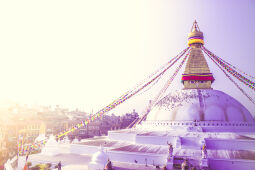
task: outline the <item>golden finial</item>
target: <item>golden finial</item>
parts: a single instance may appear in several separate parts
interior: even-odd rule
[[[197,21],[195,20],[192,26],[191,31],[188,36],[188,45],[191,46],[192,44],[203,45],[204,43],[203,38],[203,34],[200,30],[198,26]]]
[[[193,25],[191,29],[191,32],[200,32],[200,30],[198,26],[196,19],[193,23]]]

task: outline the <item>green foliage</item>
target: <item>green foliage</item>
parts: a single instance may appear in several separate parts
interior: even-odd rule
[[[31,162],[27,162],[27,166],[29,167],[33,164]]]
[[[39,167],[35,166],[33,167],[31,167],[30,170],[39,170]]]
[[[35,165],[35,166],[30,168],[30,170],[50,170],[51,164],[49,163],[45,164],[41,164]]]
[[[53,165],[51,163],[47,163],[46,166],[48,168],[49,168]]]

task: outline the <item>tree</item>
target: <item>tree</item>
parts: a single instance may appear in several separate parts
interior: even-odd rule
[[[47,166],[51,165],[50,166],[52,165],[49,163],[47,164],[37,164],[37,165],[33,167],[32,166],[30,170],[48,170],[51,169]]]

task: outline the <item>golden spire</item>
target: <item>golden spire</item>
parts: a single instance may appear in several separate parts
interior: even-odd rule
[[[188,34],[188,45],[191,46],[191,50],[189,56],[185,69],[184,73],[182,76],[182,80],[185,89],[209,89],[211,88],[211,84],[214,80],[214,79],[211,73],[202,51],[201,47],[204,43],[203,38],[203,34],[200,30],[196,21],[197,20],[195,20],[191,29],[192,32]]]

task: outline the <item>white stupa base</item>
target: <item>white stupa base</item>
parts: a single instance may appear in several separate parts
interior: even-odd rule
[[[181,139],[182,138],[178,137],[177,136],[175,144],[175,148],[181,148]]]
[[[42,152],[41,153],[42,155],[53,156],[57,155],[63,152],[60,151],[60,150],[59,146],[44,146],[46,147],[42,148]]]
[[[48,140],[44,147],[43,146],[42,150],[41,154],[43,155],[46,155],[51,156],[56,155],[60,153],[59,145],[55,138],[55,136],[51,135]]]
[[[203,167],[208,167],[208,159],[201,159],[201,161],[200,166]]]
[[[93,170],[104,170],[105,166],[106,165],[95,163],[97,162],[90,162],[88,166],[88,169]]]
[[[174,157],[172,156],[170,157],[168,157],[167,160],[166,166],[167,170],[173,170],[173,165]]]
[[[93,155],[90,162],[88,167],[90,168],[88,169],[95,170],[104,170],[105,167],[109,159],[108,155],[105,153],[103,147],[100,146],[100,150],[93,154]]]

